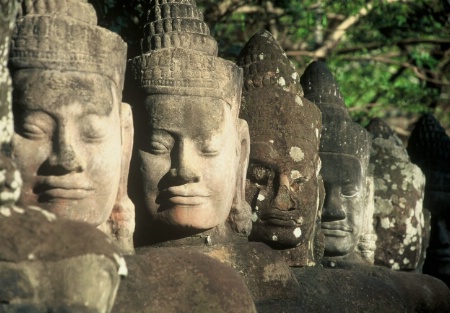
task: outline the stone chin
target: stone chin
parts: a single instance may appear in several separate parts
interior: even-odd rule
[[[251,239],[253,238],[258,241],[262,241],[269,245],[273,247],[284,248],[291,248],[296,247],[300,245],[305,241],[304,236],[301,228],[297,225],[291,226],[287,226],[274,225],[260,220],[252,225],[252,230]]]
[[[324,232],[325,238],[325,249],[324,254],[328,257],[345,256],[351,252],[355,248],[356,244],[353,239],[351,233],[343,234],[340,236],[326,234],[326,230],[322,229],[322,232]]]

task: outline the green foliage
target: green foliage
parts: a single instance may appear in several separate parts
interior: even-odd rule
[[[445,0],[416,0],[412,1],[388,0],[280,0],[276,1],[260,0],[206,0],[197,2],[204,12],[206,21],[219,44],[219,55],[233,60],[251,36],[262,27],[271,31],[297,66],[300,75],[311,60],[319,58],[327,62],[338,82],[350,111],[354,118],[363,123],[372,117],[381,117],[391,114],[413,114],[432,110],[444,116],[447,109],[439,107],[439,96],[450,81],[450,59],[449,6]],[[140,28],[141,15],[148,0],[93,0],[101,14],[101,24],[122,35],[129,44],[136,45],[142,32]],[[324,55],[315,55],[340,28],[344,30],[344,35],[331,44]],[[344,23],[353,20],[349,25]]]

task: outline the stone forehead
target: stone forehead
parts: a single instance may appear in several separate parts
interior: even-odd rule
[[[260,139],[267,138],[275,141],[277,145],[284,143],[288,145],[293,145],[296,141],[299,146],[311,144],[317,148],[320,140],[321,120],[321,116],[320,112],[316,106],[308,100],[289,92],[278,89],[266,89],[254,89],[244,93],[240,117],[248,121],[251,138]]]
[[[286,53],[272,35],[271,33],[265,30],[260,30],[252,36],[240,53],[237,59],[237,64],[244,69],[244,90],[255,88],[262,88],[275,87],[296,93],[303,94],[298,73],[292,63],[287,57]]]
[[[126,62],[126,45],[118,35],[96,25],[96,16],[94,8],[85,1],[53,0],[48,1],[40,0],[35,1],[27,0],[22,3],[20,13],[16,23],[16,28],[12,37],[10,55],[9,59],[12,71],[27,68],[38,68],[98,73],[110,78],[120,90],[122,89]]]

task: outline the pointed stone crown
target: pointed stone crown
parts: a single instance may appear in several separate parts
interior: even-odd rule
[[[403,145],[401,140],[397,135],[389,126],[386,122],[379,118],[373,118],[367,126],[366,128],[370,133],[372,135],[372,139],[381,138],[387,140],[389,140],[399,147],[403,147]]]
[[[123,86],[124,74],[126,63],[126,45],[118,35],[106,29],[97,26],[97,20],[96,13],[92,5],[85,0],[23,0],[20,5],[16,23],[16,28],[12,37],[10,55],[10,66],[11,70],[28,69],[50,69],[94,73],[103,75],[111,79],[121,92]]]
[[[241,113],[241,117],[248,122],[251,138],[259,140],[268,135],[277,142],[292,143],[297,140],[296,145],[310,152],[317,151],[320,137],[321,121],[321,114],[319,109],[312,103],[303,97],[298,75],[292,63],[288,60],[284,51],[270,33],[265,30],[260,30],[249,40],[239,55],[237,63],[244,68],[244,86]]]
[[[303,92],[300,83],[300,78],[293,64],[287,57],[285,52],[270,32],[262,29],[252,36],[240,53],[237,59],[237,64],[244,69],[244,86],[245,90],[252,88],[259,88],[273,86],[277,86],[283,89],[292,91],[302,96]]]
[[[170,94],[185,95],[208,96],[220,98],[231,105],[237,115],[241,96],[242,76],[242,70],[233,63],[217,57],[217,42],[209,34],[209,29],[203,20],[203,16],[197,8],[194,0],[151,0],[147,6],[146,21],[144,28],[144,35],[141,41],[141,55],[132,59],[131,64],[133,73],[141,88],[148,94]]]
[[[357,157],[362,163],[363,172],[367,167],[370,154],[371,139],[369,133],[357,123],[353,122],[345,105],[344,99],[333,75],[328,68],[325,63],[318,61],[313,61],[306,69],[300,80],[306,98],[316,104],[322,113],[322,137],[320,147],[320,153],[335,153],[351,155]]]
[[[426,187],[428,189],[448,191],[450,184],[450,138],[446,133],[444,129],[432,114],[424,114],[418,121],[415,126],[408,141],[407,150],[410,156],[412,162],[417,164],[424,172],[427,178]]]

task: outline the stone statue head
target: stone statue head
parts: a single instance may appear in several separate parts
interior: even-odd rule
[[[422,170],[426,176],[424,206],[431,214],[431,225],[430,240],[423,269],[423,273],[438,277],[450,286],[450,138],[446,133],[444,129],[434,117],[429,114],[425,114],[418,121],[409,139],[407,149],[413,163],[417,164]]]
[[[233,63],[217,57],[217,43],[209,34],[209,30],[193,1],[150,1],[142,42],[142,54],[132,59],[132,67],[135,78],[145,95],[143,101],[136,106],[145,107],[146,123],[138,132],[146,134],[137,145],[143,184],[145,207],[152,221],[141,221],[165,230],[157,234],[153,241],[161,242],[169,238],[181,238],[224,225],[227,219],[234,220],[230,223],[239,231],[248,232],[247,226],[250,222],[249,209],[246,214],[244,194],[245,172],[247,167],[249,138],[247,124],[238,118],[242,84],[242,71]]]
[[[239,55],[237,63],[244,71],[244,84],[241,117],[249,123],[251,143],[249,167],[247,173],[246,197],[252,208],[252,231],[249,240],[262,241],[277,249],[283,249],[297,247],[302,250],[301,260],[296,260],[296,264],[305,265],[313,261],[312,244],[319,203],[319,179],[320,161],[318,151],[321,126],[321,115],[319,109],[311,102],[303,98],[298,74],[281,47],[269,32],[261,30],[250,39]]]
[[[320,147],[320,157],[322,161],[321,175],[324,181],[326,194],[322,214],[322,230],[325,236],[325,257],[343,257],[353,253],[359,243],[365,244],[364,234],[366,230],[372,222],[372,212],[368,212],[367,193],[368,189],[367,172],[370,150],[370,138],[368,132],[352,121],[346,108],[343,97],[332,74],[323,62],[313,62],[306,69],[301,78],[301,83],[306,98],[316,104],[322,112],[322,133]]]
[[[423,260],[424,252],[422,248],[423,244],[423,237],[426,232],[423,211],[423,200],[425,184],[425,177],[420,168],[412,163],[402,142],[393,130],[382,119],[376,118],[371,120],[367,128],[372,137],[372,146],[369,169],[374,178],[374,225],[377,236],[375,255],[375,265],[381,265],[396,270],[415,270]]]
[[[13,81],[13,106],[15,125],[15,133],[13,139],[13,156],[23,178],[23,190],[18,204],[39,206],[61,217],[87,222],[97,227],[106,223],[118,201],[119,184],[127,174],[128,166],[123,160],[128,158],[132,151],[123,151],[132,142],[131,115],[121,100],[125,66],[126,44],[115,34],[96,25],[96,14],[91,4],[81,0],[23,1],[20,6],[9,57]],[[126,131],[121,130],[126,126]]]

